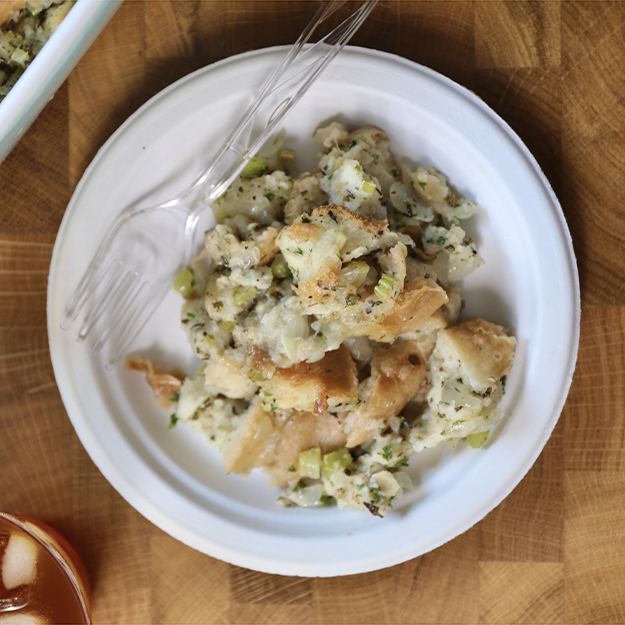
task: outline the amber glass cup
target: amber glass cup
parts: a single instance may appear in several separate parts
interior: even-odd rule
[[[28,622],[52,624],[91,624],[90,611],[89,587],[84,567],[78,555],[65,538],[52,528],[35,519],[0,512],[0,592],[0,623],[13,623]],[[27,573],[9,572],[9,562],[24,569]],[[5,581],[12,579],[11,588],[5,587]],[[18,549],[26,549],[24,558]]]

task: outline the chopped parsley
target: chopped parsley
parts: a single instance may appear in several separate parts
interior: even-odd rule
[[[264,196],[267,200],[271,202],[275,198],[275,194],[273,192],[269,192],[264,195]]]
[[[370,486],[369,490],[371,497],[371,499],[372,503],[376,504],[380,502],[383,498],[381,492],[379,488],[371,487]]]
[[[169,422],[168,429],[172,429],[177,423],[179,420],[179,419],[175,413],[172,413],[170,416],[170,420]]]
[[[320,501],[320,505],[326,507],[331,505],[335,502],[333,497],[329,495],[324,493],[325,494],[322,494],[319,501]]]
[[[393,455],[393,450],[391,445],[388,444],[383,447],[382,453],[382,457],[387,461],[391,459]]]

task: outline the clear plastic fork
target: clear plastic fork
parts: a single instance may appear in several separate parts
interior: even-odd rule
[[[105,366],[109,368],[125,354],[131,342],[155,311],[170,289],[174,276],[201,247],[204,231],[202,227],[213,202],[220,197],[265,143],[323,70],[346,44],[371,12],[378,0],[367,0],[337,26],[313,44],[306,45],[316,31],[346,0],[334,0],[323,4],[280,63],[266,78],[248,109],[208,166],[189,187],[172,199],[154,206],[128,206],[118,216],[100,244],[91,262],[72,294],[64,311],[62,326],[66,331],[77,324],[77,341],[88,341],[93,350],[102,354]]]

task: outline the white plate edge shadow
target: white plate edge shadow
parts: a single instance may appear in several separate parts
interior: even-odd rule
[[[478,512],[457,525],[455,529],[440,540],[432,542],[421,554],[435,548],[467,530],[497,506],[519,483],[538,457],[556,424],[565,401],[572,379],[579,341],[580,302],[579,284],[571,238],[558,201],[550,185],[531,153],[510,127],[473,93],[431,69],[424,67],[398,56],[364,48],[348,47],[352,52],[380,57],[385,60],[403,64],[411,70],[425,73],[459,93],[499,125],[527,161],[548,195],[564,237],[571,272],[573,304],[573,333],[569,358],[565,378],[557,404],[557,409],[546,424],[540,443],[532,450],[517,477],[491,496]],[[166,94],[205,71],[263,53],[270,53],[286,49],[281,46],[253,51],[234,56],[200,69],[182,78],[154,96],[123,123],[100,149],[85,172],[75,190],[59,230],[50,267],[48,298],[48,325],[51,357],[57,381],[64,379],[64,374],[59,369],[59,358],[55,356],[53,341],[52,314],[50,303],[52,293],[54,268],[59,256],[59,245],[83,186],[105,152],[134,120]],[[82,443],[96,465],[106,478],[127,501],[147,518],[168,533],[194,548],[207,552],[206,540],[199,541],[193,532],[186,532],[173,525],[168,516],[163,514],[129,484],[108,456],[92,444],[91,433],[70,417]],[[220,548],[219,543],[211,543],[210,554],[223,560],[267,572],[296,575],[306,574],[319,576],[351,574],[384,568],[418,555],[410,554],[400,560],[389,561],[383,558],[364,566],[350,567],[349,562],[342,568],[335,568],[328,572],[309,565],[285,567],[280,561],[255,560]],[[73,400],[63,388],[64,384],[58,383],[65,406],[75,408]]]

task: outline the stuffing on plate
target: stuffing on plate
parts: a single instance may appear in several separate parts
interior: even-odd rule
[[[274,145],[273,154],[253,159],[216,205],[216,227],[206,232],[204,248],[176,278],[175,287],[184,298],[180,320],[201,366],[184,379],[158,372],[149,362],[133,360],[132,367],[144,371],[160,402],[172,404],[171,426],[180,421],[196,426],[222,452],[226,472],[243,474],[261,468],[282,491],[281,504],[308,507],[331,505],[362,509],[380,517],[411,484],[406,468],[414,454],[445,442],[481,447],[502,416],[499,407],[517,343],[503,327],[482,319],[458,320],[463,301],[457,284],[484,262],[463,224],[478,210],[476,205],[457,191],[443,174],[432,167],[396,162],[384,130],[370,126],[351,131],[335,121],[314,132],[323,152],[315,171],[295,173],[293,152]]]
[[[0,0],[0,102],[8,93],[69,11],[73,4],[73,0]]]

